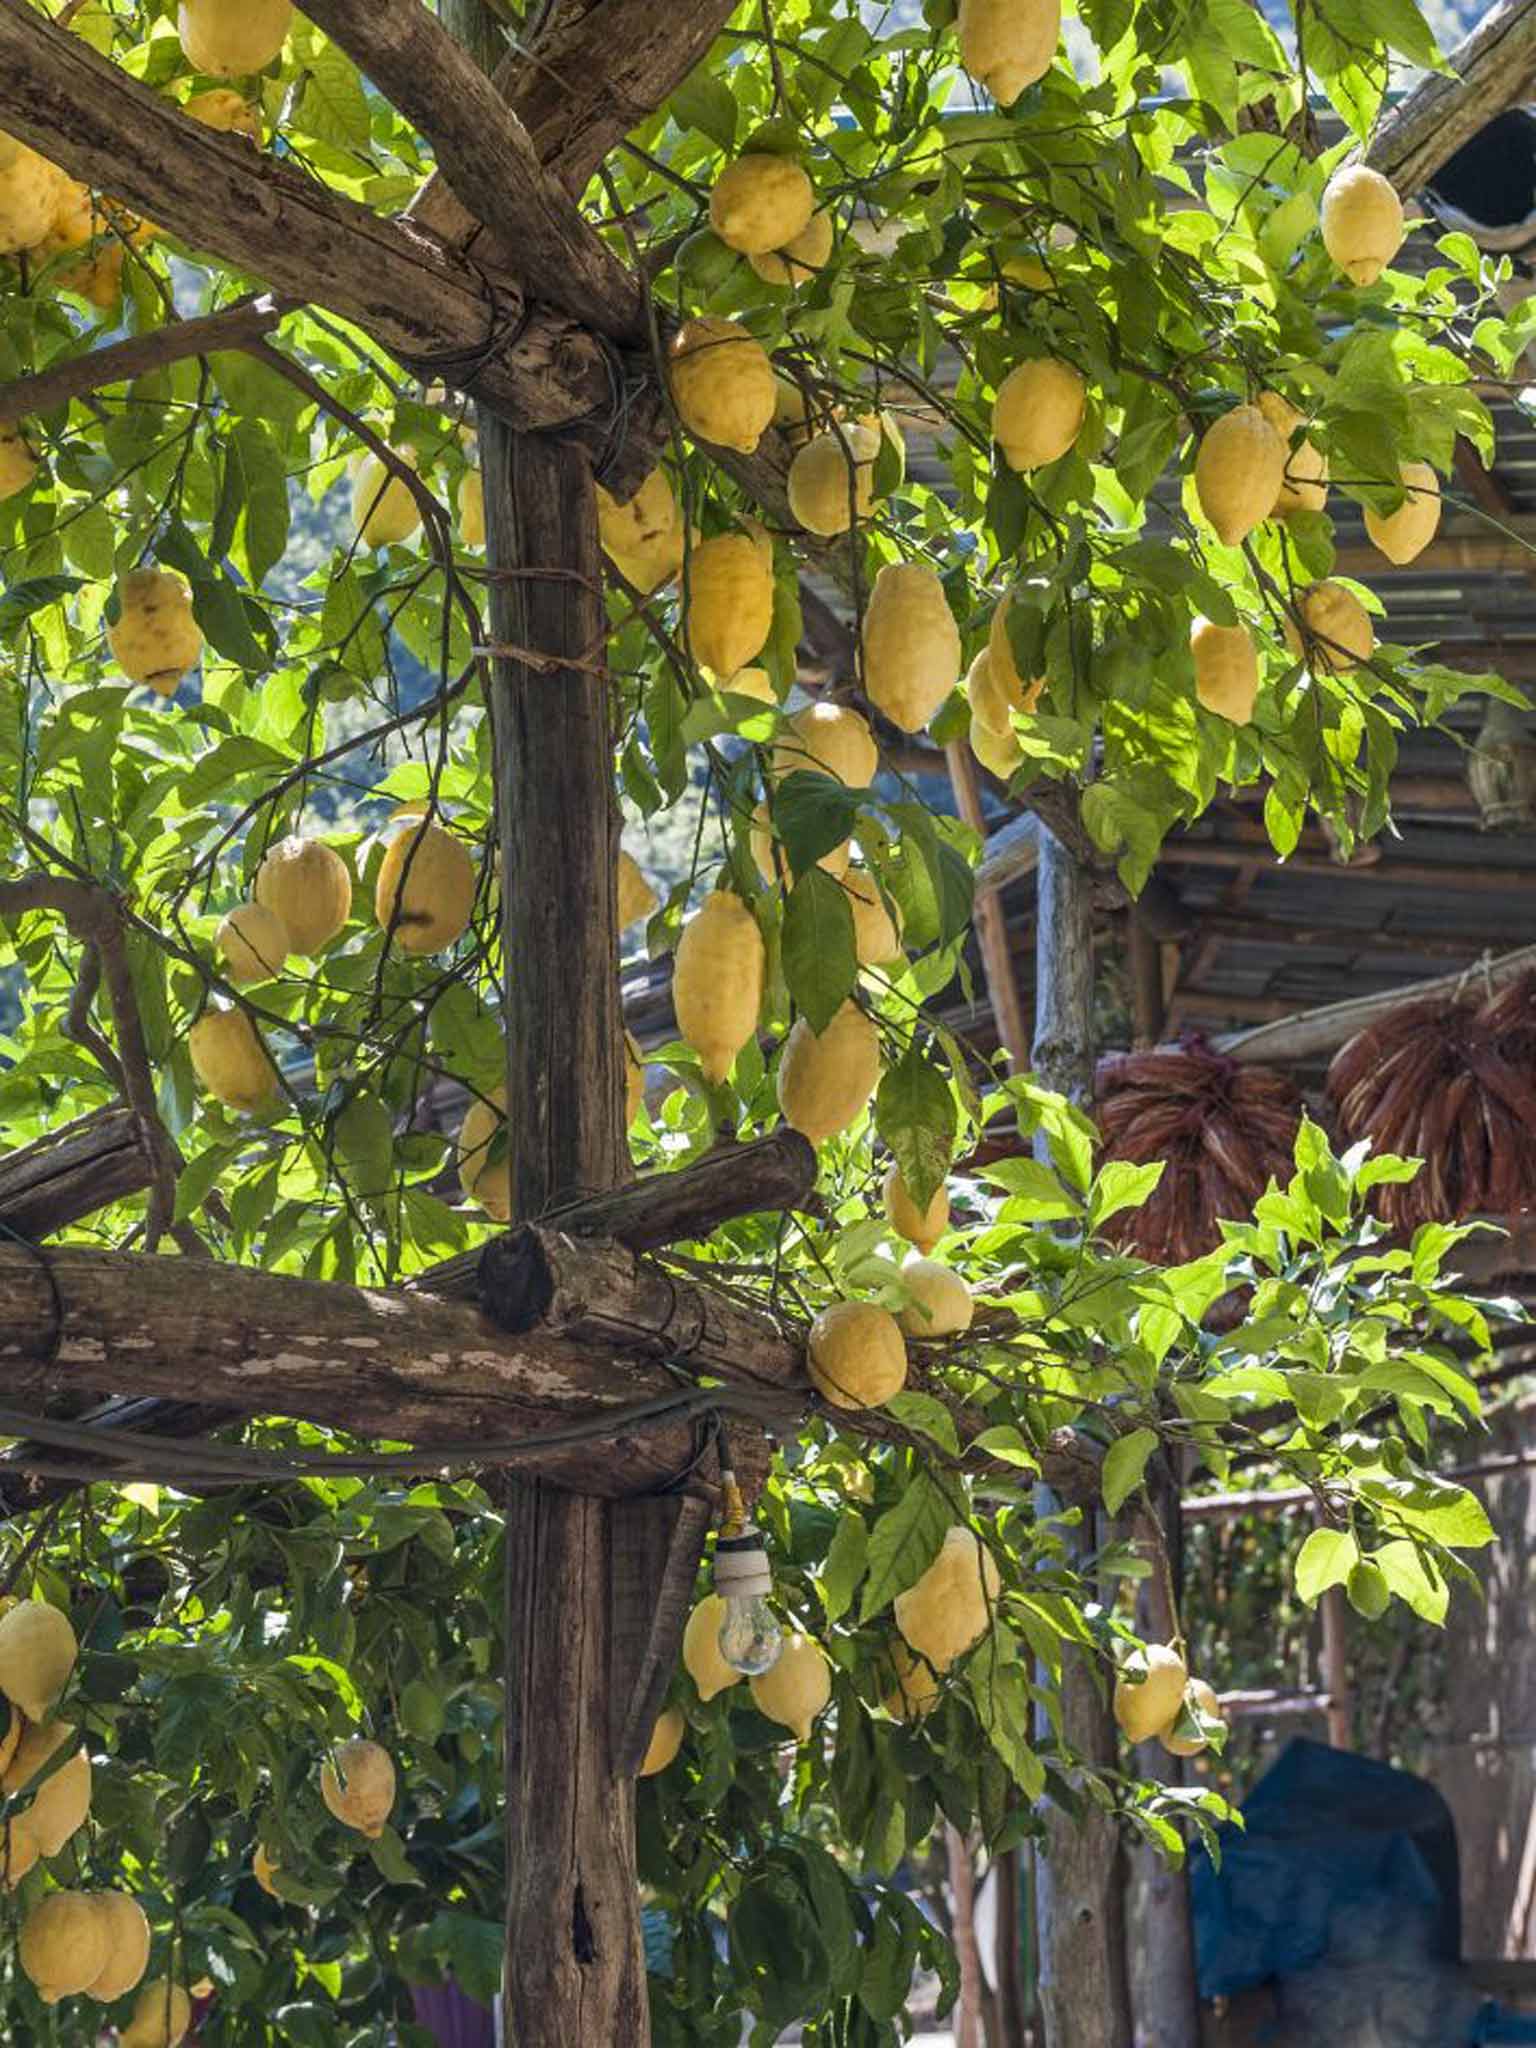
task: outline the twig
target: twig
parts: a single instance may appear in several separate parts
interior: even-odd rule
[[[277,325],[292,308],[293,303],[266,294],[201,318],[169,322],[151,332],[61,361],[32,376],[18,378],[0,386],[0,425],[52,411],[72,399],[107,386],[129,382],[145,373],[186,358],[247,345]]]

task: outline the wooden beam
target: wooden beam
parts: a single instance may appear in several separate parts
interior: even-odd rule
[[[584,219],[566,188],[542,164],[525,126],[492,82],[421,0],[303,0],[304,10],[358,65],[402,114],[431,141],[439,170],[466,210],[478,216],[503,246],[512,269],[530,296],[561,308],[612,339],[638,346],[644,338],[644,295],[641,281]]]
[[[1279,874],[1305,873],[1325,875],[1341,885],[1357,882],[1395,883],[1408,887],[1432,887],[1451,892],[1499,896],[1536,891],[1536,869],[1501,866],[1472,869],[1449,863],[1441,864],[1394,859],[1391,855],[1369,865],[1337,864],[1323,855],[1293,854],[1283,860],[1271,850],[1269,857]],[[1258,835],[1250,839],[1169,839],[1159,854],[1161,864],[1178,867],[1238,867],[1255,860]]]
[[[36,1243],[107,1206],[148,1190],[155,1174],[152,1148],[138,1114],[124,1107],[98,1112],[45,1135],[31,1145],[0,1160],[0,1224],[8,1236]]]
[[[1420,192],[1437,170],[1499,112],[1523,98],[1536,74],[1536,0],[1502,0],[1449,55],[1449,75],[1430,74],[1381,122],[1363,158],[1367,165],[1387,178],[1406,199]]]
[[[1010,949],[1000,890],[994,885],[977,884],[973,901],[973,918],[988,996],[999,1040],[1013,1072],[1022,1074],[1029,1065],[1029,1033]],[[961,818],[980,838],[986,835],[975,761],[966,742],[954,740],[945,747],[943,757]]]
[[[0,425],[45,414],[81,395],[131,380],[176,361],[241,347],[275,328],[293,305],[266,294],[207,316],[170,322],[145,334],[52,361],[45,370],[0,385]]]
[[[611,439],[614,365],[604,343],[567,315],[531,302],[513,273],[492,275],[418,226],[379,218],[366,208],[328,191],[310,176],[197,123],[37,11],[7,0],[0,7],[0,125],[83,181],[110,191],[190,244],[264,280],[278,296],[319,303],[355,322],[408,365],[478,397],[502,416],[536,429],[562,428],[595,451]],[[621,491],[650,466],[662,427],[661,395],[648,375],[630,396],[628,445],[609,470],[610,484]]]

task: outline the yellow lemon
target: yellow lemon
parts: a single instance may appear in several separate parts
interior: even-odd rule
[[[729,532],[705,540],[692,550],[686,563],[685,624],[687,643],[694,659],[720,680],[731,676],[754,660],[767,642],[772,626],[774,599],[773,557],[750,534]]]
[[[1046,356],[1019,363],[1000,383],[993,403],[992,432],[1011,468],[1025,474],[1057,460],[1073,446],[1082,428],[1086,405],[1086,382],[1071,364]]]
[[[1222,627],[1199,615],[1193,622],[1190,637],[1198,700],[1204,708],[1239,725],[1251,721],[1259,684],[1258,656],[1251,635],[1245,626]]]
[[[1178,1757],[1193,1757],[1208,1748],[1209,1738],[1201,1732],[1192,1719],[1186,1718],[1186,1703],[1193,1702],[1204,1716],[1219,1721],[1223,1721],[1219,1698],[1212,1687],[1204,1679],[1192,1678],[1177,1711],[1169,1722],[1157,1731],[1159,1740],[1167,1752]]]
[[[358,1738],[341,1743],[322,1767],[320,1783],[322,1798],[328,1810],[343,1824],[374,1840],[382,1835],[394,1803],[396,1787],[395,1766],[387,1750],[374,1741]]]
[[[744,1674],[727,1663],[719,1650],[718,1636],[725,1617],[726,1604],[722,1595],[711,1593],[699,1600],[690,1613],[683,1636],[682,1660],[703,1702],[741,1682]]]
[[[895,1233],[914,1245],[923,1253],[929,1253],[943,1236],[949,1226],[950,1202],[947,1185],[941,1182],[925,1207],[920,1209],[909,1193],[897,1164],[893,1160],[886,1173],[882,1188],[882,1201],[887,1220]]]
[[[465,547],[476,548],[484,546],[486,535],[483,479],[479,468],[468,468],[464,474],[458,487],[457,500],[460,540]]]
[[[1407,494],[1402,505],[1393,513],[1381,514],[1368,507],[1364,511],[1364,523],[1371,541],[1388,560],[1401,567],[1413,561],[1434,538],[1441,517],[1441,497],[1438,477],[1428,462],[1412,461],[1400,465],[1400,477]]]
[[[1239,404],[1213,422],[1200,441],[1194,472],[1196,494],[1203,514],[1224,545],[1235,546],[1273,512],[1285,481],[1288,445],[1257,405]]]
[[[764,152],[749,152],[723,168],[711,192],[709,214],[714,233],[730,247],[748,255],[780,250],[805,231],[812,217],[815,200],[814,188],[804,169],[791,157]]]
[[[1266,390],[1259,395],[1258,407],[1286,445],[1286,460],[1282,484],[1271,515],[1283,518],[1297,512],[1325,510],[1329,481],[1328,456],[1305,439],[1292,448],[1292,439],[1303,420],[1303,414],[1278,392]]]
[[[1285,636],[1293,654],[1303,655],[1314,673],[1339,675],[1349,673],[1374,653],[1375,638],[1370,616],[1349,590],[1329,579],[1312,584],[1300,592],[1295,604],[1297,618],[1286,617]]]
[[[936,1557],[912,1586],[895,1598],[894,1613],[897,1627],[911,1648],[942,1674],[981,1639],[993,1622],[1000,1585],[999,1570],[990,1552],[970,1528],[956,1524],[947,1531]]]
[[[826,538],[846,532],[855,521],[867,518],[873,502],[875,465],[881,446],[880,430],[860,424],[822,430],[803,445],[792,459],[785,484],[791,513],[801,527]]]
[[[899,1636],[889,1644],[889,1658],[896,1681],[881,1703],[893,1718],[908,1722],[921,1721],[941,1699],[942,1689],[939,1678],[926,1661],[914,1654]]]
[[[766,953],[757,921],[747,903],[730,891],[715,891],[684,926],[676,952],[673,977],[673,1000],[679,1033],[698,1055],[705,1077],[714,1084],[723,1082],[737,1055],[756,1032],[766,969]]]
[[[340,933],[351,915],[352,881],[344,859],[326,842],[292,833],[269,847],[257,870],[251,891],[256,902],[273,912],[283,923],[291,952],[312,957]]]
[[[642,1778],[658,1774],[663,1771],[673,1762],[679,1751],[686,1732],[686,1720],[681,1710],[674,1705],[663,1709],[655,1722],[648,1745],[637,1775]]]
[[[962,63],[969,76],[989,92],[1000,106],[1009,106],[1050,68],[1061,34],[1060,0],[960,0],[957,30]]]
[[[82,1891],[62,1890],[48,1894],[33,1907],[21,1925],[17,1953],[21,1967],[45,2004],[55,2004],[62,1998],[84,1992],[106,1965],[108,1958],[108,1929],[92,1898]]]
[[[0,257],[34,249],[49,231],[65,175],[59,168],[8,135],[0,134],[0,249]]]
[[[749,252],[748,261],[754,272],[768,285],[791,288],[805,284],[824,267],[833,251],[834,225],[831,212],[821,209],[814,212],[803,229],[783,244],[769,252]]]
[[[351,497],[354,528],[363,545],[380,548],[408,540],[421,525],[421,512],[415,496],[401,477],[370,452],[357,457],[351,467]],[[393,450],[397,460],[412,470],[418,465],[415,453],[410,447]]]
[[[739,323],[719,316],[704,316],[684,323],[669,348],[669,381],[674,404],[685,428],[701,441],[751,454],[772,420],[778,395],[771,360],[756,339]]]
[[[90,1811],[92,1774],[89,1757],[72,1724],[46,1721],[28,1727],[2,1780],[7,1798],[24,1793],[57,1753],[71,1743],[75,1745],[68,1759],[43,1779],[30,1806],[17,1819],[36,1841],[43,1857],[55,1856],[82,1825]]]
[[[908,1360],[904,1338],[895,1317],[876,1303],[842,1300],[823,1309],[813,1321],[808,1341],[807,1369],[815,1389],[830,1406],[845,1410],[878,1407],[900,1391],[906,1382]]]
[[[777,1096],[784,1119],[817,1146],[848,1128],[871,1101],[879,1080],[880,1059],[878,1030],[867,1014],[852,1002],[846,1000],[818,1035],[804,1017],[797,1020],[785,1041],[777,1075]]]
[[[756,1707],[767,1717],[791,1729],[800,1742],[809,1739],[815,1719],[831,1701],[831,1670],[824,1652],[814,1640],[797,1631],[785,1635],[778,1659],[767,1672],[751,1677],[750,1688]]]
[[[25,489],[38,471],[38,458],[19,427],[14,424],[0,425],[0,501],[8,498]]]
[[[212,76],[236,76],[261,71],[279,55],[291,25],[292,0],[181,0],[178,16],[178,31],[184,54],[194,69]]]
[[[22,1599],[0,1616],[0,1690],[30,1722],[43,1722],[66,1687],[78,1658],[78,1642],[68,1617],[61,1610],[44,1601]]]
[[[901,948],[900,915],[884,899],[873,875],[863,868],[849,870],[843,878],[843,886],[848,898],[853,921],[855,954],[860,966],[876,968],[886,966],[899,959]]]
[[[147,1917],[137,1898],[120,1891],[110,1890],[90,1895],[96,1911],[105,1927],[107,1958],[100,1973],[87,1987],[88,1995],[100,2003],[111,2003],[135,1988],[143,1978],[150,1956],[151,1930]]]
[[[118,2048],[180,2048],[190,2030],[192,2015],[191,2001],[185,1988],[161,1977],[141,1986],[135,2001],[131,2022],[118,2036]]]
[[[1189,1675],[1183,1657],[1171,1646],[1153,1644],[1117,1677],[1113,1702],[1115,1717],[1127,1739],[1135,1743],[1149,1739],[1178,1712]]]
[[[506,1092],[504,1086],[494,1090],[489,1102],[473,1097],[462,1120],[457,1141],[457,1155],[460,1184],[466,1199],[480,1206],[490,1218],[500,1223],[510,1220],[512,1203],[510,1147],[503,1145],[494,1161],[489,1154],[497,1133],[506,1133]]]
[[[1406,231],[1402,205],[1395,188],[1378,173],[1358,163],[1341,166],[1330,178],[1321,201],[1320,224],[1324,245],[1332,261],[1357,285],[1367,286],[1375,282],[1400,249]]]
[[[617,856],[616,871],[617,920],[620,931],[648,916],[655,910],[658,900],[655,892],[632,856],[621,848]]]
[[[209,1007],[190,1028],[188,1035],[188,1049],[196,1076],[206,1090],[232,1110],[255,1113],[274,1105],[279,1093],[279,1076],[267,1047],[244,1009]]]
[[[424,821],[406,826],[388,843],[375,886],[375,918],[381,929],[391,934],[391,942],[409,954],[426,954],[444,950],[456,942],[468,925],[476,894],[477,872],[468,850],[457,837],[437,825]]]
[[[227,979],[241,987],[269,979],[281,971],[289,950],[287,930],[278,914],[267,906],[254,902],[238,905],[221,920],[216,933],[216,947],[224,962]]]
[[[961,646],[959,631],[938,575],[923,562],[902,562],[881,567],[866,606],[863,627],[864,684],[871,701],[902,730],[915,733],[927,724],[960,680]]]
[[[651,471],[631,497],[622,501],[614,499],[600,483],[596,486],[600,543],[609,555],[638,556],[656,548],[659,543],[681,533],[681,515],[667,472],[659,465]]]
[[[906,1260],[899,1274],[908,1299],[898,1318],[903,1331],[911,1337],[932,1339],[964,1333],[970,1326],[974,1313],[974,1300],[964,1278],[942,1262],[920,1257]]]
[[[844,706],[818,701],[791,715],[773,753],[772,772],[776,781],[799,770],[825,773],[850,788],[867,788],[878,771],[878,751],[867,721],[858,712]]]
[[[112,657],[131,681],[146,685],[165,697],[173,695],[182,677],[200,660],[204,637],[193,615],[191,593],[183,579],[171,571],[141,567],[122,576],[117,587],[119,617],[105,629]]]
[[[182,110],[189,118],[214,131],[240,134],[259,144],[263,137],[263,117],[261,108],[234,89],[220,87],[193,94],[183,104]]]

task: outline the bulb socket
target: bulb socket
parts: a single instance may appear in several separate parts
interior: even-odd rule
[[[713,1581],[716,1592],[727,1598],[767,1597],[772,1591],[772,1576],[761,1534],[754,1529],[740,1536],[719,1538],[716,1543],[713,1565]]]

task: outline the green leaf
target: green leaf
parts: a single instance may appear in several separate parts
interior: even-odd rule
[[[1010,1213],[1020,1219],[1065,1220],[1080,1215],[1080,1204],[1063,1186],[1054,1168],[1042,1161],[1024,1156],[995,1162],[981,1169],[982,1178],[1004,1189],[1010,1199]]]
[[[954,1516],[942,1492],[925,1471],[916,1471],[899,1500],[878,1519],[869,1537],[868,1574],[863,1591],[859,1622],[867,1622],[916,1581],[936,1556]]]
[[[796,770],[777,785],[772,798],[772,821],[776,834],[783,842],[792,870],[798,874],[807,870],[851,836],[858,813],[859,795],[831,777],[814,770]]]
[[[1359,1559],[1359,1551],[1354,1537],[1348,1531],[1320,1528],[1310,1533],[1297,1557],[1294,1573],[1297,1594],[1307,1604],[1312,1606],[1329,1587],[1345,1583]]]
[[[1157,1448],[1159,1440],[1156,1430],[1144,1427],[1116,1439],[1105,1455],[1102,1473],[1102,1489],[1105,1505],[1111,1515],[1118,1513],[1128,1496],[1140,1486],[1149,1460]]]
[[[317,40],[311,52],[296,121],[302,131],[342,149],[366,150],[370,140],[371,124],[367,98],[356,66],[335,43]]]
[[[881,1140],[893,1153],[904,1185],[919,1210],[925,1209],[950,1169],[957,1126],[957,1109],[951,1086],[931,1061],[923,1057],[914,1043],[882,1077],[875,1100],[875,1124]]]
[[[282,559],[288,546],[290,515],[285,464],[280,444],[264,422],[247,419],[238,421],[226,444],[226,475],[238,473],[241,496],[240,538],[244,569],[253,588],[259,587],[270,570]]]
[[[737,100],[723,76],[701,65],[673,92],[667,103],[668,110],[680,128],[698,130],[728,153],[734,148],[737,123]]]
[[[883,1411],[905,1428],[931,1438],[953,1456],[959,1456],[959,1445],[954,1419],[943,1403],[931,1395],[915,1390],[904,1390],[889,1398],[883,1405]]]
[[[1443,1624],[1449,1605],[1449,1587],[1443,1576],[1436,1572],[1411,1539],[1403,1538],[1391,1541],[1374,1553],[1371,1560],[1385,1579],[1390,1589],[1422,1618],[1437,1626]]]
[[[1127,1161],[1111,1160],[1101,1169],[1091,1192],[1089,1208],[1090,1227],[1099,1228],[1110,1217],[1127,1209],[1141,1207],[1156,1189],[1164,1171],[1164,1161],[1155,1161],[1138,1165]]]
[[[848,1610],[855,1590],[864,1573],[868,1554],[868,1530],[863,1515],[852,1507],[843,1510],[826,1556],[819,1582],[822,1603],[829,1621],[836,1621]]]
[[[798,876],[786,899],[782,939],[783,974],[791,996],[816,1034],[823,1032],[856,986],[858,974],[852,914],[848,896],[840,883],[819,866],[811,866]]]
[[[6,639],[30,616],[82,588],[86,580],[83,576],[54,574],[29,579],[13,584],[0,601],[0,639]]]

